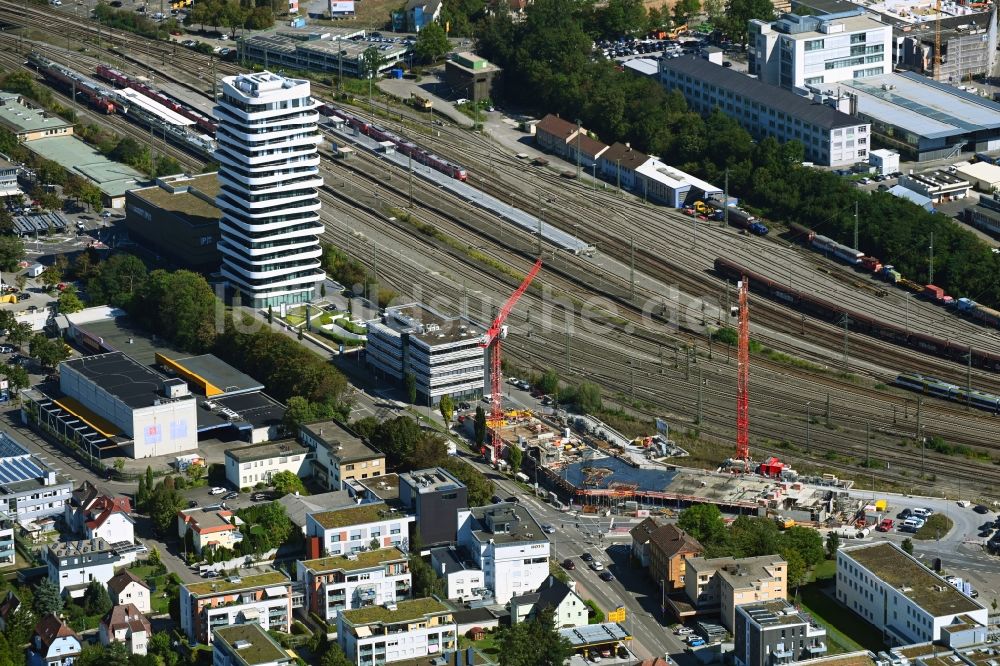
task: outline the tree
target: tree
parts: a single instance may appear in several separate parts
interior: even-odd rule
[[[68,285],[60,294],[58,298],[58,308],[60,313],[66,314],[70,314],[84,309],[84,304],[77,294],[76,288],[72,285]]]
[[[705,546],[722,543],[726,537],[726,527],[721,512],[715,504],[695,504],[681,512],[677,523],[678,527],[692,536]]]
[[[805,582],[808,571],[807,565],[802,556],[795,548],[787,547],[780,551],[787,564],[787,586],[796,588]]]
[[[556,393],[559,387],[559,380],[558,376],[554,370],[550,368],[545,370],[541,377],[537,383],[537,388],[544,394],[548,395]]]
[[[648,24],[645,8],[641,0],[609,0],[607,6],[599,12],[596,18],[600,25],[602,37],[614,39],[642,32]]]
[[[19,261],[25,256],[25,251],[23,241],[17,236],[10,235],[8,236],[0,236],[0,270],[7,272],[17,270]]]
[[[509,462],[512,472],[516,473],[520,471],[523,459],[523,453],[517,445],[508,447],[508,452]]]
[[[183,498],[173,486],[166,481],[171,477],[167,477],[157,485],[150,496],[148,511],[155,531],[162,536],[169,534],[175,523],[176,513],[183,507]]]
[[[782,536],[775,522],[769,518],[740,516],[730,526],[729,536],[732,547],[733,554],[738,557],[751,557],[772,554],[779,551],[782,545]]]
[[[87,586],[84,596],[84,607],[88,614],[93,615],[103,615],[111,610],[112,604],[107,587],[99,581],[93,580]]]
[[[294,493],[305,494],[306,490],[302,481],[297,475],[290,471],[286,471],[275,473],[271,478],[271,484],[276,492],[282,496]]]
[[[434,595],[441,595],[443,591],[442,578],[437,575],[433,569],[419,554],[415,548],[410,550],[409,565],[412,580],[413,592],[415,598],[428,597]]]
[[[469,506],[483,506],[491,503],[495,490],[494,483],[476,468],[455,457],[447,456],[440,466],[450,472],[467,487],[468,499]]]
[[[474,420],[474,440],[476,445],[481,447],[485,441],[487,429],[487,421],[485,411],[481,405],[477,405]]]
[[[415,404],[417,399],[417,388],[415,375],[411,372],[407,372],[404,378],[405,389],[406,389],[408,400],[411,404]]]
[[[35,590],[33,604],[33,608],[37,617],[42,618],[50,614],[57,614],[63,609],[63,601],[56,583],[47,578],[42,580]]]
[[[201,464],[190,464],[185,471],[187,478],[195,484],[202,480],[205,476],[207,472],[205,465]]]
[[[912,540],[908,537],[901,542],[901,547],[903,551],[912,556],[913,554],[914,548]]]
[[[784,531],[782,539],[788,548],[794,549],[801,555],[806,567],[813,567],[823,560],[825,554],[823,541],[819,532],[815,529],[801,526],[794,526]]]
[[[337,642],[330,642],[319,660],[319,666],[351,666],[353,662],[350,662]]]
[[[308,400],[300,396],[294,396],[288,399],[286,412],[284,414],[282,423],[288,433],[297,434],[301,425],[310,421],[314,420],[313,410]]]
[[[69,358],[69,351],[67,346],[60,338],[50,339],[46,337],[44,333],[37,333],[31,339],[29,349],[29,355],[37,360],[43,367],[50,368],[55,368],[62,362]]]
[[[582,382],[577,390],[576,401],[579,408],[586,414],[592,414],[601,410],[602,406],[601,391],[600,387],[593,383],[589,382]]]
[[[33,333],[31,325],[25,322],[17,322],[7,330],[7,340],[19,350],[24,343],[31,339]]]
[[[698,13],[701,8],[701,4],[700,0],[677,0],[673,9],[674,21],[675,25],[679,26],[687,23],[690,18]]]
[[[826,542],[826,553],[827,559],[836,559],[836,554],[840,546],[840,536],[834,531],[829,531]]]
[[[128,309],[134,294],[142,288],[147,278],[147,270],[145,265],[138,257],[128,254],[117,254],[101,264],[95,276],[89,279],[87,283],[87,293],[91,302],[97,304],[107,304]]]
[[[553,612],[550,607],[546,607],[534,617],[524,622],[520,622],[501,632],[500,639],[499,666],[562,666],[569,658],[573,652],[569,641],[560,635],[554,624]]]
[[[21,365],[8,365],[1,367],[0,372],[8,382],[8,391],[15,394],[24,389],[30,387],[30,378],[27,371]]]
[[[129,312],[150,330],[154,330],[185,350],[202,353],[213,345],[216,337],[215,322],[217,300],[203,275],[184,270],[169,272],[162,270],[154,270],[134,294],[129,304]]]
[[[438,22],[430,22],[418,34],[414,47],[414,54],[421,63],[429,64],[439,59],[451,50],[451,45],[443,27]]]
[[[439,403],[439,410],[446,425],[450,424],[454,415],[454,403],[450,395],[447,394],[442,396]]]
[[[747,44],[747,25],[750,20],[755,19],[772,20],[774,16],[774,10],[770,0],[728,0],[726,8],[725,18],[722,27],[723,31],[731,38],[739,44]]]

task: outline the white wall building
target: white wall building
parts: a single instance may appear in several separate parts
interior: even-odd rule
[[[541,610],[548,608],[552,610],[554,626],[560,628],[586,626],[589,622],[589,610],[582,599],[575,591],[576,584],[573,580],[568,584],[562,582],[550,575],[536,591],[512,597],[509,603],[511,623],[516,624],[537,616]]]
[[[988,610],[977,601],[964,594],[893,543],[883,542],[843,548],[837,552],[836,595],[841,603],[883,632],[890,642],[905,645],[942,640],[942,629],[954,623],[988,626]]]
[[[213,653],[211,666],[282,666],[295,663],[291,655],[257,624],[247,624],[221,628],[215,631],[212,643]]]
[[[788,89],[802,88],[807,85],[826,86],[841,81],[886,74],[892,71],[892,27],[867,16],[861,7],[849,11],[817,16],[782,15],[777,21],[769,22],[758,19],[750,20],[748,26],[749,49],[748,54],[749,72],[758,76],[761,81]]]
[[[294,440],[285,440],[276,442],[248,446],[225,450],[225,461],[226,479],[235,488],[253,487],[258,483],[269,483],[274,475],[286,471],[304,478],[310,475],[310,458],[308,449]]]
[[[518,504],[503,503],[470,509],[459,513],[458,543],[479,569],[483,570],[483,586],[492,591],[497,604],[505,604],[514,596],[536,590],[549,575],[550,543],[538,523],[526,508]]]
[[[396,548],[384,548],[377,550],[297,562],[297,580],[305,583],[305,603],[307,608],[332,624],[338,613],[347,610],[375,605],[393,604],[410,596],[412,584],[407,555]]]
[[[292,584],[285,575],[276,570],[265,573],[182,585],[180,589],[180,617],[181,628],[188,637],[203,643],[211,642],[213,630],[219,627],[252,623],[258,623],[266,630],[273,629],[288,633],[291,627],[292,603]]]
[[[59,474],[34,456],[24,447],[5,432],[0,432],[0,510],[22,525],[63,514],[72,494],[71,480]]]
[[[485,593],[490,592],[485,588],[483,571],[471,562],[463,561],[458,550],[454,546],[431,549],[431,565],[437,575],[444,580],[446,598],[453,600],[460,600],[464,602],[482,599]]]
[[[899,167],[900,157],[898,152],[886,149],[870,150],[869,157],[869,164],[875,168],[875,174],[887,177],[891,174],[899,172]]]
[[[318,235],[325,231],[318,214],[321,206],[317,190],[324,183],[318,172],[319,161],[316,100],[311,97],[309,81],[282,77],[266,71],[223,78],[222,95],[213,113],[219,122],[215,158],[220,164],[218,175],[221,188],[215,204],[221,209],[219,249],[223,256],[222,275],[230,285],[251,300],[254,308],[311,301],[317,283],[326,278],[321,268]]]
[[[128,570],[124,569],[108,581],[108,588],[112,603],[116,606],[132,605],[142,613],[151,613],[151,605],[150,590],[147,585]]]
[[[409,523],[414,522],[414,517],[402,513],[382,502],[359,505],[312,514],[307,517],[306,535],[319,539],[322,552],[331,556],[355,553],[369,549],[373,541],[377,541],[380,547],[399,547],[405,551],[408,546]]]
[[[74,598],[82,597],[91,582],[96,581],[105,587],[115,574],[115,567],[124,564],[121,557],[110,548],[107,542],[102,539],[80,541],[58,542],[49,545],[46,554],[49,579],[57,584],[61,593],[65,593]]]
[[[401,602],[385,607],[376,606],[371,608],[341,612],[337,618],[337,640],[349,660],[359,666],[370,666],[437,655],[457,648],[457,627],[452,614],[442,603],[432,598],[420,598]]]
[[[485,330],[479,325],[461,317],[447,317],[422,304],[414,303],[387,308],[382,318],[367,323],[367,361],[376,370],[401,382],[408,372],[415,376],[419,403],[438,402],[443,394],[458,397],[477,395],[482,392],[486,381],[486,353],[480,342]]]
[[[63,409],[76,415],[96,429],[110,436],[123,436],[133,441],[130,453],[134,459],[179,453],[197,448],[197,404],[183,379],[165,377],[118,351],[73,359],[60,364],[60,389],[67,398],[53,400]],[[109,432],[113,428],[119,432]]]
[[[148,648],[148,643],[152,635],[151,623],[134,604],[116,605],[102,619],[99,626],[99,637],[102,645],[107,646],[112,643],[119,642],[124,644],[129,654],[146,655]]]

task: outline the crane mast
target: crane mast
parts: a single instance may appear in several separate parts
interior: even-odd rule
[[[748,292],[748,278],[744,275],[738,284],[738,314],[739,318],[737,392],[737,437],[735,459],[739,461],[743,461],[745,466],[749,465],[750,458],[749,445],[749,430],[748,409],[749,387],[749,317],[747,300]]]

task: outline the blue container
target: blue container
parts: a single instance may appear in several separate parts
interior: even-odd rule
[[[402,69],[397,68],[391,70],[392,77],[395,79],[403,79],[403,75],[404,73]]]

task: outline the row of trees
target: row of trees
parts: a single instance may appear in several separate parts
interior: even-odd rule
[[[160,22],[155,21],[144,14],[127,9],[116,9],[101,1],[94,9],[94,17],[104,25],[128,31],[146,37],[156,39],[169,39],[170,32],[177,30],[179,26],[176,20],[169,18]]]
[[[712,504],[698,504],[681,512],[677,525],[699,541],[705,549],[705,557],[748,557],[779,554],[788,562],[788,582],[790,586],[798,586],[805,582],[809,569],[824,559],[826,552],[821,536],[816,529],[797,526],[781,531],[772,518],[740,516],[728,528],[718,507]]]
[[[147,467],[145,473],[140,477],[135,498],[137,511],[148,514],[150,518],[155,531],[161,535],[169,535],[175,527],[176,512],[184,507],[184,500],[177,488],[176,482],[173,476],[167,476],[156,483],[151,467]]]
[[[223,27],[229,30],[234,39],[238,30],[242,29],[259,30],[274,26],[274,13],[280,9],[288,9],[276,0],[273,8],[271,0],[259,0],[255,3],[235,0],[206,0],[194,3],[185,20],[186,26],[199,25],[203,31],[205,25]]]
[[[507,99],[542,113],[551,112],[580,121],[607,142],[624,141],[710,181],[720,182],[728,169],[730,190],[751,208],[772,219],[803,224],[843,242],[853,244],[854,204],[859,202],[859,238],[863,251],[894,264],[903,274],[919,282],[927,280],[929,268],[926,246],[934,233],[934,280],[955,295],[963,295],[993,306],[1000,306],[1000,283],[989,278],[1000,268],[1000,259],[969,231],[959,227],[944,217],[882,192],[864,196],[849,182],[830,173],[802,167],[804,147],[797,141],[780,145],[770,138],[757,142],[733,120],[718,112],[704,118],[690,110],[681,94],[667,91],[652,78],[624,75],[608,63],[590,59],[591,36],[585,27],[596,20],[591,9],[568,0],[539,0],[527,8],[527,20],[517,25],[504,15],[483,20],[477,32],[479,52],[504,68],[502,91]],[[725,15],[732,25],[725,30],[738,41],[744,40],[746,19],[767,16],[771,4],[757,0],[730,0]]]

